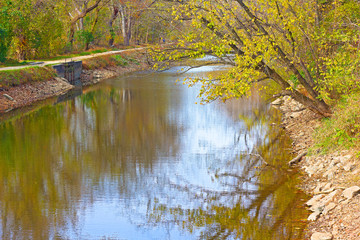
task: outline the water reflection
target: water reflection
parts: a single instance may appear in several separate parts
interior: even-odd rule
[[[302,239],[304,211],[300,208],[302,195],[295,187],[294,173],[283,166],[288,157],[286,150],[288,143],[278,128],[271,124],[278,121],[269,107],[255,94],[250,98],[225,104],[195,105],[197,90],[174,84],[177,77],[171,73],[130,75],[126,78],[113,79],[88,90],[86,94],[54,106],[46,106],[24,117],[0,124],[0,210],[2,239],[223,239]],[[200,70],[189,74],[207,75],[207,71]]]

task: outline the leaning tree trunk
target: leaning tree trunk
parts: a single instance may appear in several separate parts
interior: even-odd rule
[[[78,13],[79,14],[72,18],[70,25],[70,31],[69,38],[71,46],[72,46],[74,41],[75,29],[76,24],[80,19],[80,21],[90,12],[97,8],[102,0],[96,0],[96,2],[90,7],[85,6],[82,12],[78,12]]]

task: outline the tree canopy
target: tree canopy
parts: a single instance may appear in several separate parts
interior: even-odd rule
[[[201,57],[207,55],[216,56],[220,62],[233,66],[228,73],[218,78],[203,79],[195,78],[187,80],[190,85],[200,82],[203,86],[200,94],[206,102],[220,98],[224,100],[245,95],[249,92],[252,85],[267,79],[275,81],[282,89],[281,95],[288,95],[313,110],[327,117],[332,113],[329,104],[333,98],[339,94],[359,87],[355,70],[359,62],[359,16],[360,4],[356,1],[274,0],[259,0],[255,1],[237,0],[179,0],[173,10],[174,20],[183,21],[188,26],[188,30],[173,48],[162,51],[156,51],[155,59],[159,61],[169,60],[175,61],[189,57]],[[343,76],[340,81],[339,76]]]
[[[8,58],[21,60],[45,58],[73,51],[88,50],[91,46],[104,47],[114,47],[122,45],[149,43],[158,43],[162,37],[168,34],[170,30],[167,24],[158,24],[163,20],[158,17],[170,14],[163,10],[164,3],[160,0],[139,0],[133,1],[121,0],[5,0],[0,2],[0,61],[4,61]],[[152,16],[152,22],[147,19]]]

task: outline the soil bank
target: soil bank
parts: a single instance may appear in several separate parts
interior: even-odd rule
[[[5,89],[0,89],[0,114],[6,113],[18,108],[30,105],[38,101],[61,95],[76,87],[71,85],[66,79],[55,77],[47,81],[35,82],[27,83]],[[123,51],[121,55],[132,59],[132,61],[128,61],[126,65],[120,66],[109,65],[109,66],[103,65],[96,69],[86,70],[86,61],[96,61],[96,59],[100,60],[110,55],[104,56],[96,56],[96,58],[89,58],[89,60],[84,60],[84,68],[81,75],[82,86],[87,86],[95,84],[104,79],[122,75],[127,73],[150,69],[146,57],[144,53],[146,49],[138,51],[130,50],[127,52]]]

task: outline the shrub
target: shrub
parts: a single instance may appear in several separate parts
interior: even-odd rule
[[[76,39],[82,43],[82,44],[85,48],[85,50],[87,50],[89,49],[89,45],[93,40],[94,42],[94,37],[92,33],[88,31],[84,30],[83,30],[76,32]]]

